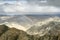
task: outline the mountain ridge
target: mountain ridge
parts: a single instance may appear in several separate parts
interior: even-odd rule
[[[0,26],[0,34],[1,32],[0,40],[60,40],[60,35],[54,36],[56,35],[49,35],[45,34],[44,36],[34,35],[30,35],[25,32],[21,30],[19,30],[15,28],[6,28],[9,30],[4,31],[2,29],[6,29],[4,28],[9,27],[5,25],[1,25]],[[1,29],[2,26],[4,27]],[[3,34],[2,35],[2,33],[3,33]]]

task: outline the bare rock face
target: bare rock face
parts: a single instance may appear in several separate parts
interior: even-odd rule
[[[0,36],[4,33],[9,29],[6,25],[0,25]]]

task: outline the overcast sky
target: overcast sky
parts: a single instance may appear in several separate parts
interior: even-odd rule
[[[2,3],[2,5],[6,3],[8,3],[10,6],[8,6],[4,5],[2,8],[4,12],[40,12],[44,13],[47,12],[60,12],[60,0],[17,0],[19,1],[13,0],[2,0],[4,1],[0,0],[0,6]],[[14,5],[12,5],[12,4],[13,4]],[[10,5],[10,4],[11,4],[11,5]]]

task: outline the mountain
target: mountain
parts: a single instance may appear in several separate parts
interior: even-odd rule
[[[36,15],[32,16],[22,15],[16,15],[14,16],[6,16],[6,19],[5,16],[2,16],[1,18],[3,22],[0,24],[5,24],[10,27],[14,27],[21,30],[25,31],[32,27],[34,25],[38,22],[40,21],[40,23],[42,19],[44,23],[44,20],[46,20],[50,18],[50,16],[39,16],[41,15],[37,16],[39,15],[35,16]],[[3,20],[4,19],[6,20]],[[18,27],[17,28],[17,26],[18,26]]]
[[[9,28],[7,31],[6,28],[7,30],[6,25],[0,25],[0,33],[2,33],[0,37],[0,40],[26,40],[27,37],[28,39],[28,34],[25,32],[21,30],[19,30],[15,28]],[[8,27],[8,26],[7,25],[7,27]],[[3,28],[2,29],[2,27],[3,27]],[[4,29],[4,30],[3,31],[3,29]],[[6,30],[6,31],[5,32],[5,30]]]
[[[10,28],[14,27],[18,29],[23,30],[25,31],[31,27],[32,24],[33,26],[33,22],[29,17],[22,15],[16,15],[18,16],[14,15],[16,16],[0,16],[0,20],[1,20],[0,24],[4,24],[10,27]],[[18,27],[17,28],[17,26],[18,26]]]
[[[25,15],[25,16],[24,15],[19,15],[19,16],[17,16],[15,15],[15,16],[10,16],[10,17],[9,16],[6,16],[6,19],[5,16],[1,16],[1,22],[2,22],[0,25],[4,24],[7,25],[9,28],[13,28],[13,27],[19,30],[22,30],[28,33],[28,34],[30,34],[30,35],[37,35],[37,34],[41,36],[45,35],[45,34],[49,33],[50,34],[49,32],[51,32],[52,33],[52,31],[51,30],[53,30],[54,32],[56,32],[55,30],[59,31],[56,28],[59,28],[59,26],[58,27],[56,27],[56,24],[59,25],[60,22],[60,17],[57,16],[55,17],[55,16],[53,17],[53,16],[50,16],[48,17],[48,16],[27,16]],[[58,33],[56,34],[57,35]],[[55,23],[57,23],[55,24]],[[51,27],[50,27],[51,26]],[[55,29],[54,28],[55,28]],[[54,34],[55,35],[55,34]]]
[[[4,33],[10,28],[5,25],[0,25],[0,36]]]
[[[49,18],[49,19],[38,22],[31,27],[31,28],[27,30],[27,33],[31,35],[38,35],[42,36],[48,33],[49,36],[50,34],[53,35],[58,35],[60,31],[60,18],[58,17],[52,17],[54,18]]]
[[[51,16],[47,16],[41,15],[43,16],[39,15],[29,15],[31,16],[27,15],[12,15],[10,16],[0,16],[0,24],[4,24],[10,27],[10,28],[14,27],[20,30],[26,31],[31,28],[33,27],[34,28],[33,26],[35,25],[37,28],[37,24],[38,26],[43,25],[52,21],[55,20],[59,19],[59,17]],[[17,28],[17,26],[18,26],[18,27]]]
[[[4,25],[0,25],[0,40],[60,40],[60,34],[56,36],[55,35],[51,35],[50,33],[50,35],[46,34],[42,36],[36,35],[31,35],[26,33],[25,31],[19,30],[13,27],[14,28],[8,28],[8,26]]]

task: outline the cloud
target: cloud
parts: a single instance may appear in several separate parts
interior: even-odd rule
[[[45,5],[49,5],[53,6],[60,7],[60,0],[27,0],[28,3],[38,5],[43,5],[41,4]],[[41,2],[42,1],[44,2]]]
[[[60,8],[59,8],[52,6],[34,6],[34,8],[33,6],[31,10],[30,8],[31,12],[60,12]]]
[[[26,2],[24,2],[20,1],[22,2],[17,2],[12,4],[8,3],[7,2],[8,5],[5,4],[3,7],[4,12],[27,12],[27,10],[28,6]]]
[[[16,5],[6,6],[3,8],[5,12],[60,12],[60,8],[59,8],[52,6],[42,6],[32,5],[34,6],[27,4],[14,4]]]
[[[5,7],[4,10],[6,12],[14,12],[17,11],[9,7]]]
[[[60,0],[48,0],[48,5],[52,5],[58,7],[60,7]]]
[[[26,1],[21,1],[17,2],[10,2],[6,3],[6,1],[3,5],[2,3],[3,6],[2,7],[3,10],[1,10],[7,13],[14,12],[18,13],[25,12],[43,12],[41,13],[50,12],[60,12],[60,7],[53,6],[49,5],[45,5],[41,6],[41,5],[30,4]],[[43,1],[42,0],[42,2],[43,2]]]
[[[28,3],[30,3],[30,4],[37,4],[37,5],[42,5],[43,4],[43,5],[51,5],[51,6],[57,6],[57,7],[60,7],[60,0],[0,0],[0,1],[8,1],[8,2],[11,1],[12,2],[13,1],[14,2],[14,1],[27,1]],[[41,4],[41,3],[43,3]]]
[[[27,1],[25,0],[0,0],[1,1]]]

